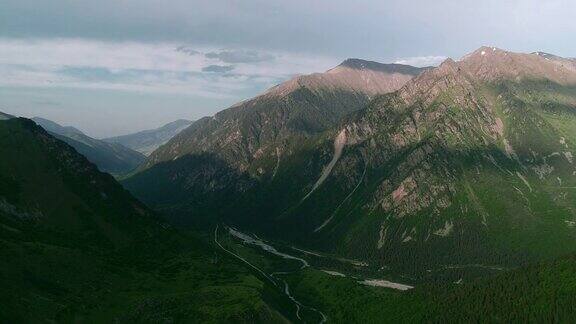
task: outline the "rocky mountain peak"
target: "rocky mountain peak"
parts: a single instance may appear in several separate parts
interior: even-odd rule
[[[440,254],[448,262],[460,262],[468,257],[479,258],[491,257],[508,262],[510,249],[495,247],[486,254],[484,246],[492,246],[492,236],[501,235],[501,243],[512,233],[523,240],[522,248],[533,248],[533,232],[518,225],[530,218],[534,226],[540,226],[553,209],[559,215],[572,215],[565,207],[574,197],[563,189],[574,184],[573,146],[575,142],[573,109],[576,96],[573,85],[567,85],[576,75],[566,60],[555,61],[540,55],[509,52],[493,47],[482,47],[458,61],[450,59],[410,80],[397,91],[383,96],[357,98],[358,92],[346,93],[297,91],[281,100],[259,101],[260,106],[243,103],[245,109],[222,113],[218,118],[193,127],[154,154],[151,166],[125,181],[127,187],[152,206],[171,206],[182,222],[188,217],[212,217],[217,214],[276,235],[286,235],[286,239],[320,242],[335,251],[342,248],[353,252],[348,257],[365,257],[366,248],[374,255],[370,262],[385,261],[410,268],[419,261],[424,269],[439,258],[426,258],[438,245],[451,246],[452,255]],[[306,88],[313,81],[324,85],[336,75],[348,82],[354,77],[365,82],[378,73],[360,61],[348,60],[333,70],[294,80]],[[566,227],[566,218],[559,216],[545,231]],[[460,245],[474,246],[482,239],[481,249],[461,253]],[[556,252],[555,237],[542,237]],[[561,234],[571,243],[573,234],[569,229]],[[229,197],[236,197],[233,203],[221,204]],[[353,111],[350,103],[358,103]]]
[[[531,53],[519,53],[501,50],[495,47],[488,47],[484,46],[473,52],[465,56],[458,62],[460,67],[465,70],[473,77],[485,81],[494,81],[500,79],[522,80],[527,79],[546,79],[559,84],[576,84],[576,65],[573,60],[566,59],[553,55],[541,52]]]
[[[209,152],[219,155],[236,167],[243,170],[247,169],[253,161],[265,156],[263,152],[272,152],[273,158],[278,158],[275,147],[278,142],[294,136],[309,136],[323,131],[338,122],[341,117],[364,107],[374,96],[397,91],[409,81],[427,69],[395,64],[385,64],[357,59],[350,59],[323,73],[316,73],[296,77],[272,88],[257,97],[243,101],[218,113],[212,118],[205,119],[181,133],[151,155],[142,169],[148,168],[162,161],[168,161],[196,152]]]
[[[466,61],[492,58],[496,55],[499,55],[508,53],[507,51],[491,46],[482,46],[474,51],[462,57],[460,61]]]
[[[422,68],[420,68],[408,65],[391,63],[387,64],[366,60],[354,58],[349,58],[344,61],[339,65],[333,69],[327,72],[334,71],[334,70],[339,71],[339,68],[348,68],[358,70],[369,70],[393,74],[393,73],[408,74],[413,75],[418,74],[422,72]]]
[[[290,80],[272,88],[265,93],[267,95],[284,96],[299,88],[304,87],[313,91],[351,91],[363,93],[373,96],[373,95],[386,93],[398,90],[402,86],[411,79],[427,69],[407,65],[397,64],[385,64],[372,61],[357,59],[348,59],[337,66],[323,73],[315,73],[308,75],[298,76]]]

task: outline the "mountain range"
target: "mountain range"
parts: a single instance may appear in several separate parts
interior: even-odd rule
[[[208,154],[214,153],[240,170],[252,169],[252,173],[258,172],[254,165],[263,155],[281,155],[282,152],[268,152],[271,148],[281,148],[278,144],[289,138],[305,138],[324,131],[338,122],[341,117],[364,107],[372,97],[398,89],[424,69],[398,64],[384,64],[356,59],[348,59],[338,66],[324,73],[318,73],[297,77],[270,89],[263,94],[252,99],[241,102],[210,117],[199,120],[150,156],[145,165],[140,169],[145,169],[157,163],[174,159],[192,153],[202,152]],[[179,146],[176,151],[173,146]],[[286,146],[285,150],[292,149]]]
[[[90,137],[74,127],[60,125],[52,121],[39,117],[35,117],[31,119],[56,137],[64,141],[73,147],[81,154],[93,163],[96,164],[101,171],[110,173],[114,175],[124,175],[136,169],[145,159],[144,155],[122,145],[114,143],[110,143]]]
[[[362,260],[377,267],[389,267],[422,278],[428,278],[430,269],[450,266],[477,268],[474,272],[492,272],[496,268],[508,268],[576,251],[574,202],[575,170],[572,151],[576,124],[576,68],[573,60],[548,55],[515,53],[492,47],[483,47],[457,61],[449,59],[436,68],[420,70],[397,70],[349,61],[325,73],[293,79],[261,95],[194,124],[151,155],[138,173],[124,182],[125,186],[150,206],[165,213],[174,223],[188,225],[224,220],[267,236],[289,241],[304,247]],[[403,82],[387,87],[400,73]]]
[[[349,59],[327,72],[300,76],[270,89],[260,96],[241,102],[210,117],[200,119],[150,155],[147,160],[139,169],[140,174],[124,182],[126,186],[152,206],[171,209],[171,214],[176,214],[172,207],[177,205],[217,203],[233,192],[241,192],[252,186],[253,179],[273,179],[284,158],[301,149],[301,144],[334,126],[343,116],[362,109],[374,96],[396,90],[425,69],[395,64],[383,64],[355,59]],[[203,212],[191,206],[180,210],[185,213],[191,209],[198,213]],[[145,187],[150,189],[138,190]]]
[[[192,121],[180,119],[155,129],[150,130],[146,130],[131,134],[102,139],[106,142],[119,144],[141,153],[147,156],[159,147],[167,142],[173,137],[192,124]]]

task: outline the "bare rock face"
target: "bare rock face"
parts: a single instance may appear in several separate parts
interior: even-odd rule
[[[573,60],[539,52],[531,54],[509,52],[493,47],[481,47],[481,48],[463,58],[459,63],[461,67],[473,76],[481,80],[488,81],[492,81],[505,78],[519,81],[524,79],[545,79],[560,84],[567,85],[576,83],[576,64]]]

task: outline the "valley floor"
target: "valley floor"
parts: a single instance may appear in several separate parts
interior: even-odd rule
[[[291,308],[297,320],[310,323],[408,322],[467,322],[471,320],[481,322],[510,322],[576,320],[576,313],[571,306],[576,305],[576,298],[571,293],[576,291],[576,276],[576,257],[567,257],[555,261],[515,270],[497,269],[502,274],[465,281],[461,280],[446,284],[432,284],[424,282],[414,282],[399,275],[383,275],[368,269],[368,265],[358,261],[344,259],[298,248],[264,241],[255,235],[250,235],[230,227],[218,226],[214,233],[216,242],[221,249],[247,264],[281,291],[284,283],[285,292],[294,303]],[[483,265],[469,265],[462,267],[475,269]]]

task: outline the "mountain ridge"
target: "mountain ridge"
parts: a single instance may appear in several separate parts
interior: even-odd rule
[[[2,198],[2,213],[10,215],[20,221],[26,221],[26,217],[22,220],[18,215],[37,215],[30,219],[35,225],[35,230],[44,229],[50,231],[56,228],[63,232],[65,227],[76,234],[90,237],[90,230],[103,232],[106,239],[112,241],[114,246],[123,245],[128,235],[119,235],[121,228],[137,234],[130,234],[132,241],[148,235],[139,231],[138,220],[129,229],[122,226],[123,219],[113,219],[119,229],[113,229],[107,218],[110,213],[109,208],[116,208],[124,211],[127,218],[142,219],[142,227],[161,222],[147,208],[122,189],[109,174],[98,171],[97,167],[75,151],[72,146],[54,137],[47,131],[31,120],[22,118],[14,118],[2,122],[3,143],[2,150],[11,154],[6,155],[1,166],[3,179],[11,179],[3,183]],[[92,217],[95,219],[84,224],[68,219],[78,210],[82,210],[86,217]],[[50,184],[52,189],[46,190],[37,184],[41,179]],[[90,227],[90,223],[94,228],[81,230],[82,226]],[[15,190],[11,184],[19,184]],[[54,199],[54,195],[58,195],[61,199]],[[14,163],[21,160],[26,162]],[[22,145],[15,145],[18,141]],[[97,195],[99,199],[93,200]]]
[[[52,121],[35,116],[32,120],[44,128],[56,137],[66,142],[76,149],[81,154],[85,156],[99,167],[101,171],[108,172],[117,176],[127,174],[139,166],[145,159],[144,155],[122,145],[114,143],[110,143],[90,137],[74,127],[68,126],[62,126]]]
[[[433,67],[417,67],[405,64],[393,63],[382,63],[374,61],[366,60],[355,58],[348,58],[338,65],[339,66],[347,67],[361,70],[365,69],[379,71],[389,73],[416,74],[422,72],[422,69],[429,69]]]
[[[0,111],[0,120],[5,120],[14,118],[16,117],[9,114],[5,113],[4,113]]]
[[[373,95],[395,90],[424,69],[413,68],[409,74],[381,72],[367,69],[361,70],[340,65],[326,72],[296,77],[288,81],[269,89],[262,94],[251,99],[243,101],[210,117],[201,119],[197,124],[182,132],[163,147],[152,154],[140,170],[146,169],[159,162],[173,159],[183,155],[192,150],[202,150],[211,151],[213,146],[221,147],[235,145],[242,146],[234,149],[242,149],[244,157],[241,161],[240,169],[246,169],[253,158],[248,156],[257,154],[258,149],[266,149],[259,147],[267,142],[280,140],[286,136],[307,136],[323,130],[344,115],[361,108]],[[186,138],[198,137],[190,134],[204,131],[209,132],[221,131],[220,137],[228,138],[231,142],[208,143],[204,140],[200,143],[188,142]],[[236,143],[244,137],[254,138],[251,143]],[[180,152],[176,152],[171,146],[179,146]],[[371,62],[370,64],[389,65]],[[324,107],[332,105],[331,110]],[[207,133],[204,137],[211,136]]]
[[[159,147],[167,142],[173,137],[192,124],[193,121],[182,119],[180,119],[166,124],[158,128],[140,131],[135,133],[106,138],[102,140],[109,143],[117,143],[148,156]]]

